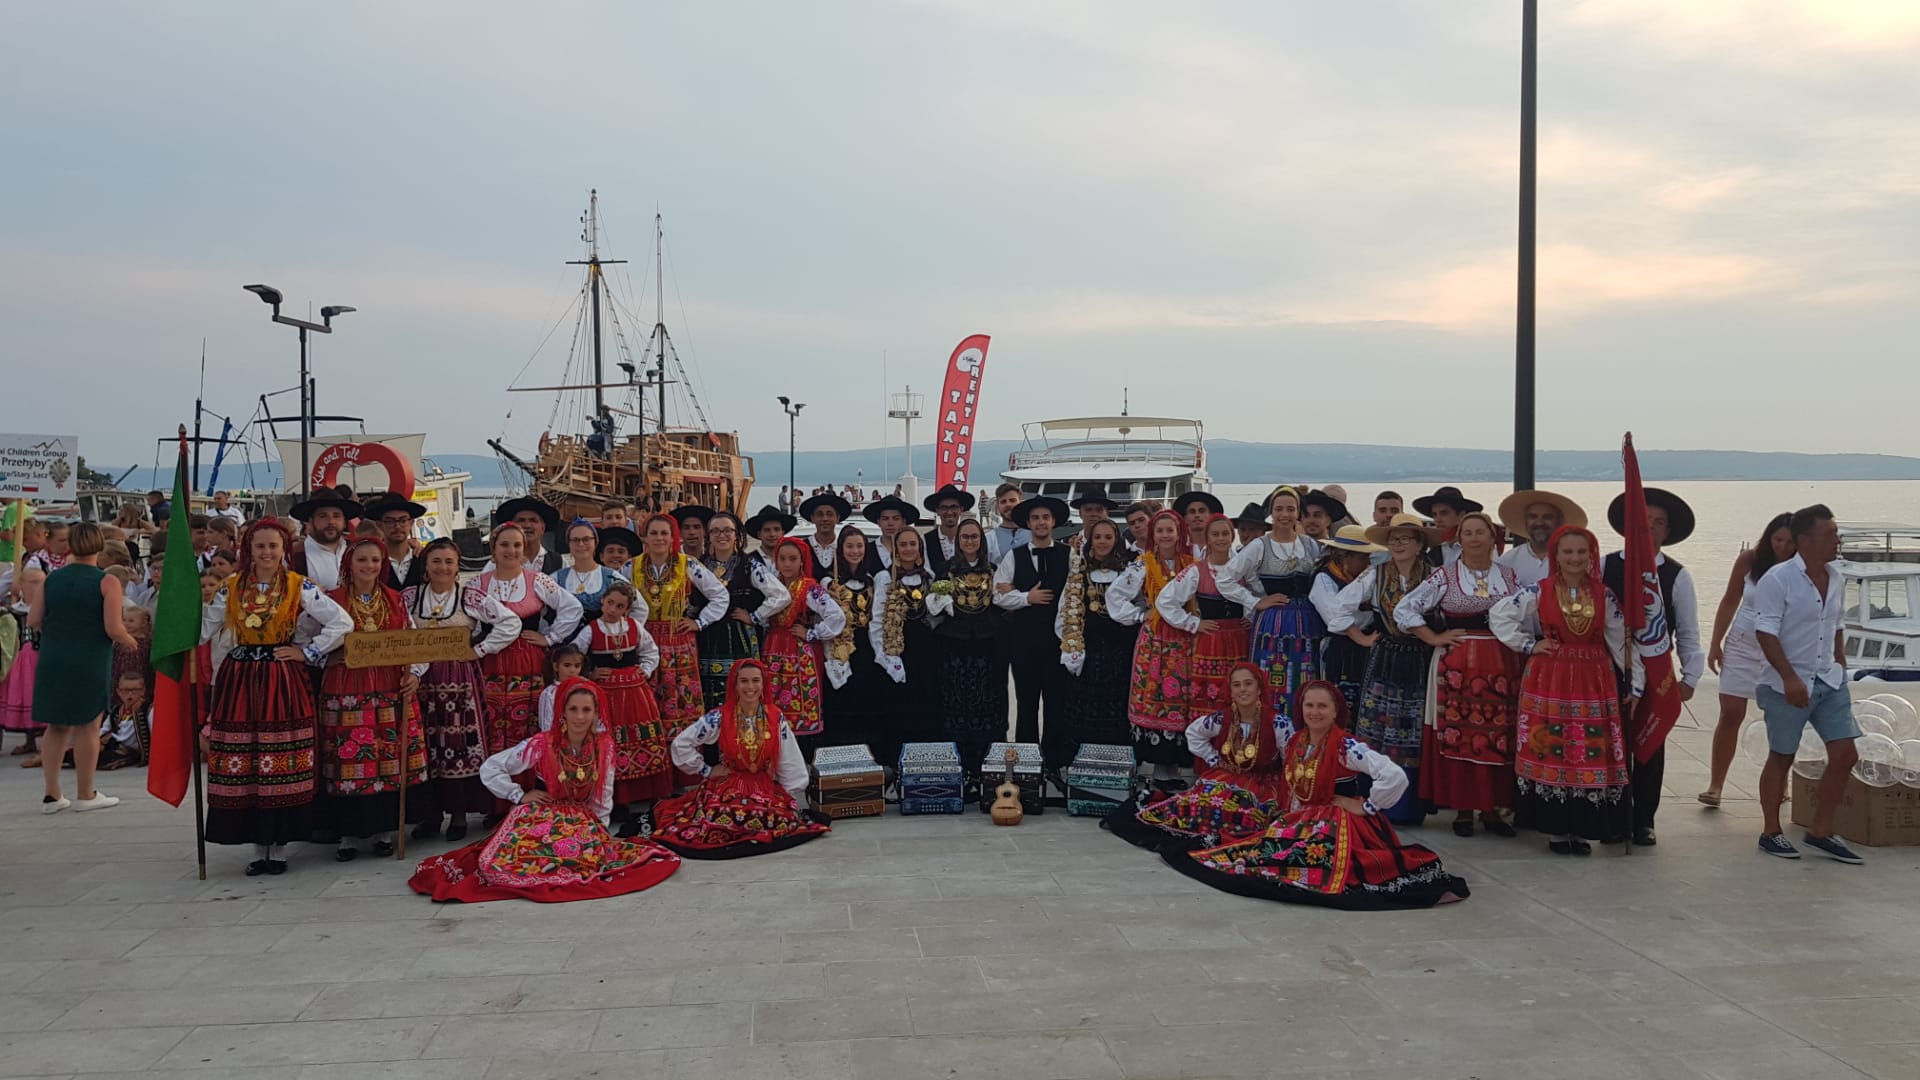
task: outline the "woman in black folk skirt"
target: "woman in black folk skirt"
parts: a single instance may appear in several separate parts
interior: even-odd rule
[[[1128,745],[1132,738],[1127,712],[1138,620],[1118,622],[1107,601],[1107,592],[1131,563],[1116,523],[1104,519],[1088,527],[1084,552],[1076,551],[1057,619],[1056,632],[1061,641],[1061,661],[1075,677],[1065,716],[1070,761],[1082,743]]]
[[[875,608],[876,578],[867,568],[880,565],[869,558],[867,538],[854,526],[845,526],[837,537],[831,578],[821,582],[846,615],[846,627],[839,636],[826,644],[828,684],[823,693],[824,728],[820,746],[871,745],[892,706],[894,684],[874,661],[869,631]]]
[[[994,566],[988,554],[984,529],[973,519],[962,521],[955,537],[956,551],[927,601],[928,610],[940,618],[935,627],[940,640],[938,691],[938,739],[958,743],[963,767],[971,772],[977,770],[991,743],[1005,738],[1008,724],[1008,664],[997,635],[1002,621],[994,604]]]
[[[889,765],[897,762],[903,742],[944,739],[940,711],[941,639],[931,626],[929,603],[937,579],[924,563],[925,537],[909,529],[895,536],[891,568],[879,572],[874,579],[874,607],[868,630],[868,652],[885,683],[878,699],[884,712],[875,725],[868,743],[877,761]]]
[[[698,632],[697,643],[703,699],[708,710],[720,707],[724,700],[732,669],[741,660],[759,657],[761,639],[759,623],[791,602],[787,592],[767,563],[741,554],[739,547],[741,524],[731,512],[718,511],[708,523],[707,552],[700,562],[727,587],[730,607],[726,616]]]
[[[1341,606],[1341,592],[1370,568],[1373,555],[1386,553],[1385,548],[1369,540],[1360,525],[1348,525],[1322,543],[1323,554],[1312,579],[1309,598],[1327,627],[1328,635],[1322,644],[1321,669],[1325,679],[1335,684],[1351,712],[1357,711],[1364,687],[1370,652],[1379,635],[1379,623],[1368,606],[1349,611]]]

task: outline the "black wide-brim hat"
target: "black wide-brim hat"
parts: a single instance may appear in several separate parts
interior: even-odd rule
[[[1661,508],[1668,514],[1669,534],[1662,546],[1676,545],[1690,537],[1696,526],[1696,517],[1690,506],[1679,496],[1665,489],[1647,486],[1643,491],[1647,504]],[[1612,500],[1608,509],[1608,522],[1616,533],[1625,536],[1625,496],[1623,492]]]
[[[778,508],[772,505],[765,505],[742,525],[750,535],[757,536],[761,527],[768,522],[780,522],[783,528],[783,533],[791,533],[799,521],[792,515],[781,512]]]
[[[1352,517],[1344,503],[1320,490],[1314,490],[1307,493],[1302,500],[1302,507],[1317,506],[1325,510],[1330,519],[1337,522]]]
[[[1075,510],[1087,505],[1102,506],[1110,513],[1121,509],[1121,505],[1110,498],[1104,487],[1096,485],[1085,488],[1070,504]]]
[[[1440,504],[1452,506],[1462,513],[1470,513],[1484,510],[1483,504],[1465,497],[1458,487],[1450,486],[1441,486],[1432,494],[1414,499],[1412,505],[1414,510],[1421,514],[1431,517],[1434,506]]]
[[[522,511],[532,511],[538,514],[545,524],[547,532],[556,533],[560,530],[560,518],[558,509],[529,495],[508,500],[496,506],[490,516],[493,526],[511,522]]]
[[[1172,507],[1175,512],[1184,516],[1188,508],[1196,502],[1204,503],[1213,514],[1224,514],[1224,507],[1218,498],[1209,492],[1196,490],[1187,492],[1178,497],[1173,503]]]
[[[899,511],[903,516],[907,525],[916,524],[922,516],[919,508],[894,495],[888,495],[883,498],[869,504],[862,509],[862,515],[869,521],[877,524],[881,513],[889,509]]]
[[[1047,509],[1052,513],[1056,526],[1068,523],[1070,511],[1067,502],[1053,496],[1037,495],[1028,498],[1013,509],[1011,516],[1016,524],[1023,528],[1027,527],[1030,514],[1037,509]]]
[[[1231,519],[1237,527],[1255,527],[1271,531],[1271,522],[1269,516],[1259,503],[1248,502],[1238,516]]]
[[[715,512],[711,507],[697,504],[689,504],[674,508],[668,515],[683,526],[689,520],[697,521],[704,526],[711,520]]]
[[[825,505],[835,509],[840,520],[844,521],[852,515],[852,506],[848,500],[837,494],[827,492],[810,497],[799,505],[799,519],[811,521],[814,512]]]
[[[329,494],[314,496],[293,506],[288,512],[291,517],[302,522],[307,522],[316,511],[329,508],[340,509],[349,520],[365,516],[365,510],[361,504],[352,500]]]
[[[947,499],[955,499],[961,502],[963,512],[972,510],[976,504],[976,497],[965,489],[948,483],[924,499],[922,504],[928,511],[937,513],[939,503]]]
[[[364,504],[362,516],[376,520],[389,511],[397,509],[406,511],[414,520],[423,517],[427,511],[425,506],[407,499],[397,493],[387,492],[379,495]]]
[[[630,558],[640,556],[644,547],[644,542],[640,536],[629,528],[617,526],[598,529],[596,536],[595,560],[599,561],[610,544],[623,546]]]

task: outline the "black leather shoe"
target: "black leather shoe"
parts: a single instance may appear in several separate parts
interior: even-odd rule
[[[288,863],[283,860],[266,860],[266,870],[269,875],[277,876],[285,874],[288,869]]]
[[[462,841],[466,838],[468,829],[464,817],[455,823],[448,826],[445,833],[445,839],[452,842]]]
[[[1464,819],[1456,819],[1451,826],[1455,835],[1463,838],[1472,837],[1475,833],[1473,821]]]
[[[391,857],[395,851],[395,843],[383,840],[377,840],[372,845],[372,854],[379,857]]]
[[[1490,819],[1482,822],[1484,828],[1489,834],[1507,838],[1513,838],[1517,836],[1517,832],[1513,825],[1501,819]]]
[[[268,860],[262,859],[250,862],[245,871],[245,875],[249,877],[255,877],[260,876],[268,872]]]
[[[1559,855],[1571,855],[1573,850],[1570,843],[1566,841],[1550,841],[1548,845],[1550,852]]]
[[[1587,841],[1577,838],[1570,841],[1570,846],[1572,854],[1579,856],[1590,856],[1592,852],[1591,846]]]
[[[336,862],[343,863],[350,862],[356,859],[359,854],[357,848],[347,847],[337,848],[335,855]]]
[[[1649,829],[1635,832],[1632,841],[1634,846],[1648,847],[1657,846],[1657,838],[1653,830]]]

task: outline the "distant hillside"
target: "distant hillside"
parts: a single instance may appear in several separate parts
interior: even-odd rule
[[[1287,444],[1216,440],[1208,444],[1208,466],[1216,483],[1263,483],[1282,477],[1310,482],[1500,481],[1512,476],[1510,451],[1364,444]],[[1639,460],[1648,481],[1765,480],[1920,480],[1920,458],[1869,454],[1824,454],[1707,450],[1641,450]],[[904,470],[899,448],[798,452],[794,461],[799,485],[862,482],[870,488],[888,488]],[[1544,450],[1538,454],[1537,471],[1541,481],[1612,481],[1621,475],[1617,451]],[[431,459],[445,469],[471,472],[473,487],[482,491],[501,487],[503,474],[499,459],[490,454],[437,454]],[[975,487],[995,483],[1010,454],[1021,446],[1017,439],[977,442]],[[232,488],[275,488],[280,484],[278,467],[255,465],[250,477],[244,462],[229,461],[222,469],[220,486]],[[781,449],[753,451],[759,487],[777,489],[787,483],[788,452]],[[171,472],[139,467],[121,486],[133,490],[171,486]],[[913,472],[930,478],[934,471],[932,447],[915,447]],[[126,466],[101,468],[116,477]]]

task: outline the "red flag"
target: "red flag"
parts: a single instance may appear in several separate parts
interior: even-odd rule
[[[1623,450],[1625,483],[1624,510],[1623,595],[1619,599],[1630,638],[1629,647],[1639,651],[1645,675],[1643,696],[1628,724],[1634,743],[1636,761],[1644,765],[1661,746],[1683,710],[1673,666],[1672,642],[1647,513],[1647,505],[1631,432],[1625,435]]]
[[[185,797],[193,763],[193,739],[197,737],[199,715],[193,662],[200,638],[200,585],[197,574],[185,572],[193,567],[188,476],[188,449],[182,428],[172,506],[176,508],[169,522],[168,547],[183,554],[177,571],[163,575],[155,617],[151,655],[156,677],[147,787],[151,794],[177,807]]]
[[[978,398],[986,354],[990,340],[989,335],[975,334],[964,339],[953,351],[945,375],[937,425],[935,483],[939,488],[948,485],[966,489],[972,455]]]

